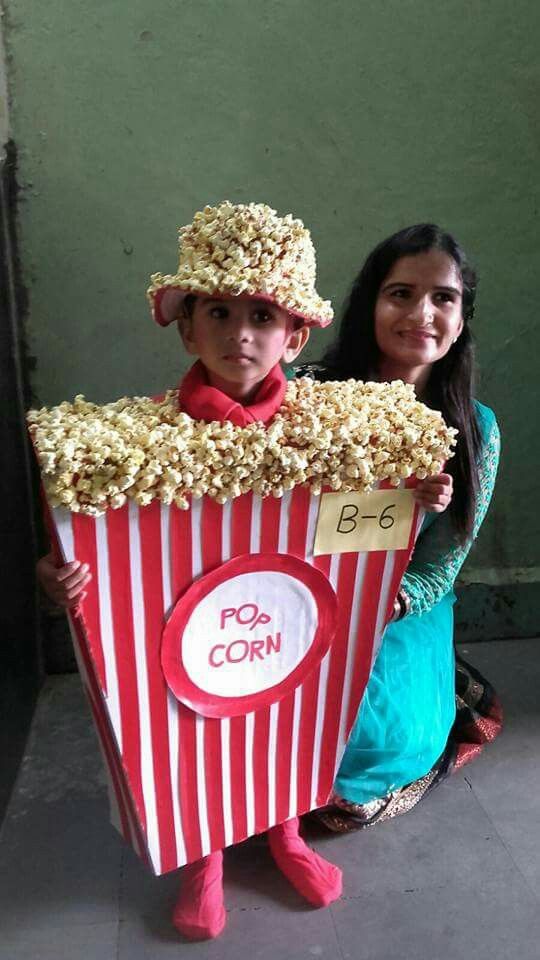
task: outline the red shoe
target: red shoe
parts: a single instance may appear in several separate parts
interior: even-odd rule
[[[293,886],[308,902],[317,907],[327,906],[339,898],[342,892],[342,872],[338,867],[325,860],[309,847],[299,835],[299,818],[294,818],[272,828],[268,832],[268,840],[271,853],[278,867]]]
[[[217,937],[225,927],[226,919],[223,897],[223,851],[217,851],[183,868],[181,890],[173,914],[173,922],[178,931],[190,940],[205,940]]]

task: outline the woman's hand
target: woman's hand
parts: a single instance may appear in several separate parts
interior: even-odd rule
[[[38,580],[42,588],[51,601],[64,608],[72,608],[85,598],[86,594],[84,589],[91,579],[91,575],[88,566],[78,561],[67,563],[59,568],[55,566],[52,554],[48,554],[40,559],[37,564],[36,569]]]
[[[453,492],[453,480],[450,474],[442,473],[435,476],[427,478],[419,482],[417,486],[414,490],[414,496],[418,504],[425,510],[431,512],[441,513],[447,508],[451,501]]]

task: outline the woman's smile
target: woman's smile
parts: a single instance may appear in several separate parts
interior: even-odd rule
[[[423,253],[402,257],[396,261],[380,288],[375,307],[375,335],[380,354],[379,375],[384,379],[401,379],[415,384],[418,390],[423,390],[433,364],[445,356],[459,335],[463,326],[462,307],[462,282],[456,263],[444,252],[435,249]]]

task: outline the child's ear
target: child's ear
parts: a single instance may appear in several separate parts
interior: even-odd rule
[[[294,330],[290,333],[282,355],[282,359],[285,363],[289,364],[293,362],[301,352],[308,340],[310,335],[310,330],[306,325]]]
[[[192,317],[188,316],[184,311],[177,318],[177,327],[185,349],[190,355],[198,355],[192,338],[193,332],[193,324]]]

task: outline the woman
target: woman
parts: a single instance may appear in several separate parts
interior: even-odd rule
[[[396,601],[394,621],[387,628],[337,776],[332,804],[318,815],[329,828],[337,832],[360,828],[409,810],[446,775],[469,760],[500,731],[502,713],[496,695],[482,677],[453,652],[453,584],[483,521],[493,490],[499,455],[500,437],[494,413],[473,398],[474,366],[470,322],[473,317],[476,277],[455,239],[434,225],[424,224],[403,229],[379,245],[370,255],[354,283],[338,337],[321,364],[300,368],[300,374],[323,379],[402,380],[412,383],[420,400],[441,411],[447,423],[459,429],[456,452],[447,469],[453,475],[454,491],[451,507],[444,513],[428,513]]]

